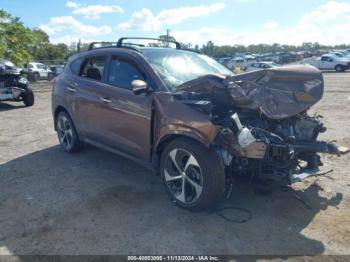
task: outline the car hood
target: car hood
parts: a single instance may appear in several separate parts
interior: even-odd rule
[[[1,62],[0,60],[0,75],[18,75],[20,74],[20,70],[10,62],[2,60]]]
[[[255,110],[259,110],[267,117],[273,119],[284,119],[298,114],[308,109],[315,104],[322,98],[324,89],[324,83],[321,71],[313,67],[301,65],[295,65],[261,70],[233,76],[207,75],[182,84],[177,90],[184,92],[212,93],[212,101],[214,105],[222,106],[223,110],[231,110],[235,107],[247,108]]]

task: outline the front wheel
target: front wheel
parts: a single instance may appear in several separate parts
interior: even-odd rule
[[[47,76],[48,81],[50,81],[54,78],[54,74],[52,73],[48,73],[48,78]]]
[[[206,148],[200,144],[188,139],[174,139],[164,150],[161,157],[160,167],[160,171],[166,190],[172,201],[181,207],[194,211],[209,209],[221,198],[225,188],[225,177],[224,168],[218,155],[210,149]]]
[[[27,88],[23,96],[23,102],[26,107],[32,106],[34,103],[34,94],[32,90],[28,87]]]
[[[336,72],[342,72],[346,69],[341,65],[337,65],[335,68]]]

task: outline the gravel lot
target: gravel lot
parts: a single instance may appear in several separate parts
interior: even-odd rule
[[[318,254],[350,254],[350,154],[340,157],[324,156],[325,169],[334,169],[333,173],[323,177],[311,178],[295,185],[296,193],[310,205],[311,210],[290,192],[286,192],[277,185],[271,185],[271,192],[266,195],[257,194],[257,186],[242,182],[235,185],[232,198],[222,204],[245,208],[251,212],[252,218],[244,224],[228,222],[216,214],[192,213],[177,208],[169,201],[159,179],[144,168],[124,158],[90,147],[80,153],[71,155],[63,152],[58,145],[51,115],[50,88],[45,82],[33,86],[36,98],[34,107],[26,108],[20,103],[0,103],[0,254],[209,254],[307,255]],[[323,100],[314,107],[313,111],[323,115],[328,131],[322,138],[326,140],[337,140],[339,144],[350,146],[350,72],[344,73],[325,73],[326,91]],[[247,214],[237,210],[227,211],[226,215],[236,219],[243,219]]]

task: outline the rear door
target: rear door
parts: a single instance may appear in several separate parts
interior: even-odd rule
[[[101,143],[108,143],[108,135],[106,132],[105,122],[105,117],[103,114],[103,109],[102,98],[108,96],[108,90],[106,86],[103,82],[108,56],[105,54],[87,56],[81,64],[78,75],[71,80],[67,89],[71,93],[70,97],[75,97],[72,100],[71,106],[77,117],[78,124],[85,138]]]
[[[152,95],[140,94],[142,95],[134,95],[132,91],[131,84],[132,80],[141,80],[148,81],[147,75],[141,70],[141,66],[130,58],[124,55],[117,56],[99,55],[86,57],[80,68],[79,76],[73,77],[68,90],[74,98],[71,106],[78,117],[78,124],[85,138],[91,141],[96,142],[123,152],[128,153],[145,160],[149,160],[151,129],[151,117]]]

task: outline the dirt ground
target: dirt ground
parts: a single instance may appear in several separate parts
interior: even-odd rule
[[[296,194],[307,202],[309,208],[291,192],[283,190],[277,185],[271,185],[271,192],[265,195],[257,194],[256,185],[242,182],[235,184],[232,198],[221,204],[246,208],[251,213],[251,219],[244,223],[228,222],[216,214],[202,213],[192,213],[175,207],[169,200],[158,177],[136,164],[121,157],[90,147],[77,154],[67,154],[59,147],[51,116],[50,87],[44,83],[34,85],[36,102],[33,107],[26,108],[20,103],[0,103],[0,254],[227,254],[288,255],[350,254],[350,154],[339,158],[335,156],[323,156],[325,169],[334,169],[333,173],[317,178],[310,178],[295,185]],[[314,107],[313,111],[323,115],[328,131],[321,137],[326,140],[337,140],[339,144],[350,146],[350,73],[325,73],[326,87],[324,99]],[[225,214],[233,219],[244,219],[248,213],[232,209]]]

